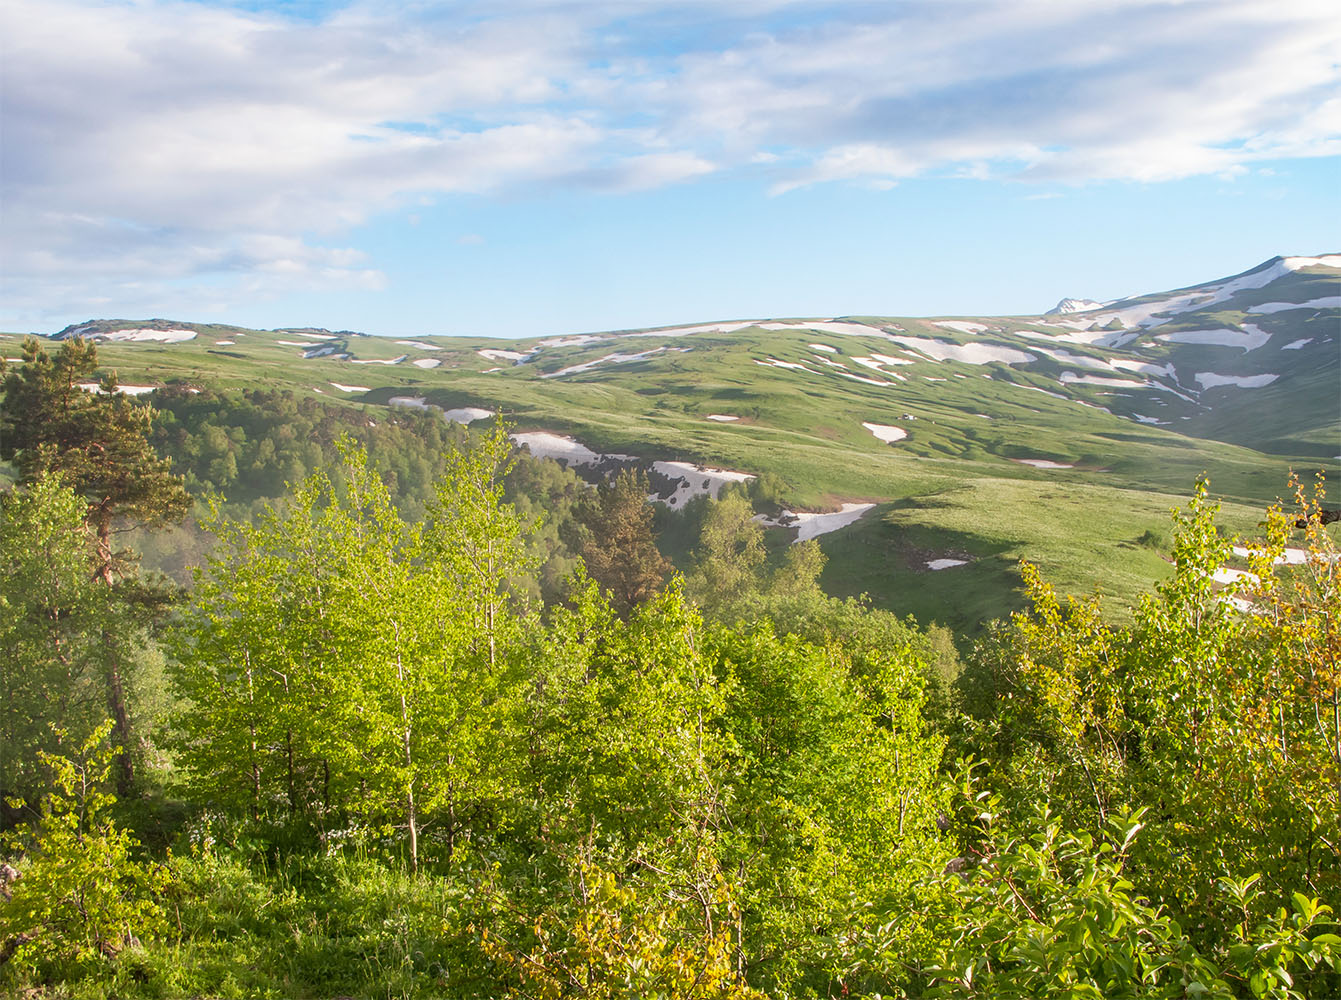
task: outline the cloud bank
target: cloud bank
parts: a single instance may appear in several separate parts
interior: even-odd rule
[[[331,287],[380,288],[386,278],[347,238],[352,226],[427,196],[636,191],[720,175],[752,177],[779,195],[806,185],[847,181],[881,187],[928,175],[1048,182],[1152,182],[1240,171],[1259,161],[1341,153],[1341,22],[1328,2],[1219,0],[1213,3],[1061,2],[988,3],[618,2],[350,6],[308,20],[198,3],[10,0],[4,13],[3,294],[17,312],[71,302],[151,302],[191,284],[223,299]]]

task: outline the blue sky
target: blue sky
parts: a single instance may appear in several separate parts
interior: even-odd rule
[[[1341,251],[1341,23],[1330,0],[1271,0],[1149,3],[1120,0],[789,2],[782,0],[547,0],[380,3],[10,0],[4,12],[0,329],[50,332],[80,319],[164,317],[263,326],[315,325],[385,334],[535,335],[767,316],[999,314],[1041,311],[1065,295],[1104,299],[1199,282],[1243,270],[1273,255]]]

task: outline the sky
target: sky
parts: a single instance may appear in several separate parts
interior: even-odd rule
[[[1189,285],[1243,271],[1275,255],[1341,252],[1341,23],[1333,0],[1011,0],[861,0],[450,0],[446,2],[179,2],[171,0],[6,0],[0,18],[0,330],[51,333],[87,318],[167,318],[260,327],[315,326],[397,336],[443,334],[515,337],[773,316],[1037,314],[1067,295],[1102,300]]]

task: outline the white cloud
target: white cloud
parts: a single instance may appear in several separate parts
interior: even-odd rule
[[[363,220],[447,193],[489,195],[548,188],[632,192],[731,170],[763,178],[776,194],[815,182],[854,182],[879,187],[926,174],[1071,183],[1100,179],[1153,182],[1196,175],[1231,175],[1264,160],[1341,154],[1341,24],[1330,4],[1301,0],[1226,0],[1191,5],[1117,0],[818,5],[770,0],[457,3],[447,6],[362,3],[313,22],[172,0],[10,0],[4,13],[4,297],[52,310],[166,294],[182,282],[208,278],[212,297],[264,295],[294,287],[379,287],[378,263],[338,246]]]

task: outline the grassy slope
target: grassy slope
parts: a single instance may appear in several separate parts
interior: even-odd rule
[[[1028,556],[1065,590],[1102,589],[1124,600],[1164,572],[1159,554],[1135,542],[1146,531],[1166,531],[1169,511],[1207,473],[1215,494],[1236,504],[1228,513],[1238,529],[1252,526],[1261,507],[1282,493],[1289,467],[1314,468],[1336,421],[1328,408],[1299,402],[1300,385],[1314,401],[1336,381],[1335,372],[1299,352],[1279,349],[1304,321],[1293,313],[1254,317],[1262,329],[1278,333],[1257,358],[1291,376],[1278,386],[1215,397],[1210,409],[1156,393],[1171,426],[1152,426],[1116,416],[1150,406],[1150,398],[1104,386],[1072,385],[1057,399],[1060,374],[1075,365],[1043,358],[1028,366],[921,361],[892,369],[905,381],[856,365],[850,358],[878,352],[915,357],[876,335],[857,337],[792,330],[639,337],[542,350],[524,365],[481,357],[479,349],[524,350],[533,343],[420,337],[438,351],[352,334],[325,341],[354,359],[301,359],[300,335],[202,327],[196,340],[179,344],[104,343],[100,356],[128,385],[180,381],[236,387],[263,385],[382,407],[395,395],[419,396],[445,408],[472,405],[502,411],[522,430],[542,429],[571,434],[595,450],[635,454],[645,459],[677,459],[781,477],[794,508],[830,508],[845,500],[879,501],[883,505],[856,525],[823,540],[831,561],[823,582],[835,594],[870,592],[881,606],[966,628],[1018,605],[1017,559]],[[1159,345],[1150,348],[1181,367],[1212,364],[1215,371],[1234,375],[1243,351]],[[1031,341],[995,332],[966,336],[922,320],[891,320],[909,335],[956,341],[1009,342],[1029,351]],[[564,367],[660,348],[645,359],[544,379]],[[887,445],[861,427],[863,421],[903,427],[907,439]],[[972,564],[936,573],[924,570],[928,557],[973,556]],[[1194,430],[1273,449],[1275,454],[1178,432]],[[821,359],[846,364],[848,372],[890,383],[878,386],[842,377]],[[1026,457],[1074,465],[1064,470],[1036,470],[1013,461]],[[1070,355],[1104,357],[1086,345],[1060,344]],[[800,371],[757,364],[770,357],[813,369]],[[1318,295],[1317,282],[1301,282],[1289,294]],[[1283,415],[1277,420],[1253,419],[1264,405]],[[441,358],[437,368],[414,368],[417,358]],[[708,421],[711,413],[736,415],[735,424]],[[397,365],[352,363],[401,357]],[[1196,328],[1201,316],[1167,328]],[[369,388],[344,393],[331,383]],[[1042,328],[1023,319],[1008,328]]]

